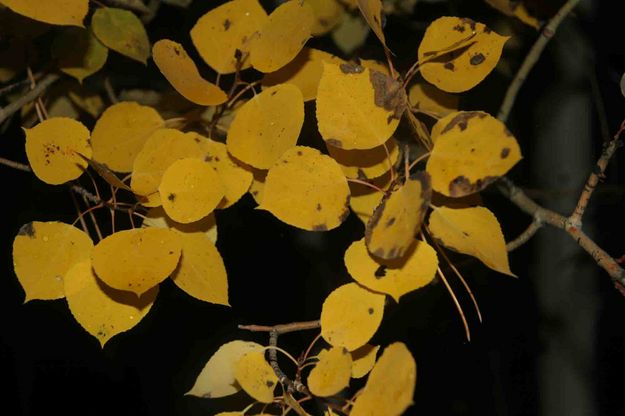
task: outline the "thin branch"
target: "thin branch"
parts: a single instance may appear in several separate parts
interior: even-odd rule
[[[558,11],[548,23],[543,28],[540,35],[526,56],[521,66],[517,72],[512,82],[508,88],[504,99],[499,111],[497,118],[504,122],[506,121],[513,106],[517,95],[527,76],[538,60],[548,42],[554,35],[558,27],[563,20],[581,0],[568,0]]]
[[[508,252],[513,251],[520,247],[529,241],[534,235],[543,225],[541,221],[534,217],[532,221],[529,225],[518,237],[506,244],[506,248]]]
[[[35,88],[29,91],[19,98],[2,108],[0,108],[0,124],[1,124],[24,106],[35,100],[51,85],[60,79],[60,75],[53,73],[46,75],[40,82],[38,82]]]
[[[243,330],[247,330],[253,332],[275,332],[279,335],[287,333],[320,328],[320,321],[318,320],[311,321],[297,322],[272,326],[254,325],[239,325],[238,328]]]
[[[17,162],[0,157],[0,164],[19,170],[27,172],[32,172],[31,168],[27,165]]]

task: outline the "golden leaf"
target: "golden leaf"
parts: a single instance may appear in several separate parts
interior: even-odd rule
[[[310,373],[307,380],[307,384],[310,391],[314,396],[325,397],[332,396],[338,393],[349,385],[350,378],[351,374],[352,360],[350,353],[344,348],[340,347],[332,347],[334,348],[321,350],[318,356],[318,361]]]
[[[4,5],[16,13],[38,21],[56,25],[70,25],[83,27],[83,20],[88,11],[89,0],[47,0],[43,1],[39,0],[0,0],[0,4]]]
[[[362,180],[367,180],[377,178],[389,172],[396,163],[399,157],[399,149],[397,142],[394,138],[390,138],[385,144],[369,149],[357,149],[347,150],[338,148],[326,143],[329,155],[339,164],[345,176],[349,178],[356,178]]]
[[[366,344],[361,347],[351,352],[352,358],[351,378],[361,378],[368,374],[375,364],[377,353],[380,347],[368,344]]]
[[[235,376],[237,381],[245,392],[258,401],[264,403],[271,403],[274,397],[273,392],[278,382],[278,378],[274,371],[264,357],[264,351],[251,351],[242,356],[238,361],[235,368]]]

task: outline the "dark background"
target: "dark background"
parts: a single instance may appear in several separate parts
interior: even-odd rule
[[[337,229],[326,233],[305,232],[286,226],[265,212],[254,210],[254,202],[248,195],[229,210],[217,212],[220,249],[229,275],[231,308],[205,304],[190,297],[166,280],[151,311],[137,327],[115,337],[103,348],[74,321],[64,300],[23,302],[25,296],[13,272],[11,253],[12,241],[22,223],[37,220],[75,221],[75,214],[67,189],[45,185],[29,174],[0,166],[3,188],[2,211],[0,301],[0,410],[7,415],[77,414],[94,415],[210,415],[220,410],[244,408],[245,394],[224,399],[208,400],[184,396],[207,360],[222,343],[238,338],[266,342],[265,336],[236,330],[241,323],[273,324],[318,318],[324,297],[336,287],[350,280],[341,260],[347,246],[362,236],[363,227],[353,214]],[[541,284],[553,276],[535,274],[536,265],[547,260],[533,241],[510,255],[511,267],[519,279],[496,274],[467,256],[453,256],[475,293],[485,320],[480,325],[467,295],[455,279],[451,279],[470,324],[472,341],[467,343],[459,316],[444,286],[438,281],[386,308],[383,324],[372,341],[383,345],[400,340],[408,345],[419,366],[413,407],[406,414],[471,415],[521,415],[550,414],[544,400],[554,400],[544,393],[542,358],[551,337],[565,324],[544,311]],[[550,198],[575,198],[589,170],[580,171],[573,189],[546,187],[544,177],[537,174],[536,138],[541,132],[540,120],[548,119],[556,107],[540,102],[559,87],[563,100],[575,93],[600,96],[606,110],[591,109],[587,158],[594,161],[602,149],[601,116],[614,134],[625,114],[618,82],[625,68],[625,44],[620,37],[622,16],[613,1],[586,1],[563,25],[522,88],[508,124],[520,142],[525,158],[511,171],[511,177],[541,202],[549,203]],[[570,278],[573,284],[553,288],[555,294],[594,298],[593,331],[589,333],[590,353],[572,357],[580,360],[592,409],[579,414],[625,415],[621,379],[625,365],[625,331],[621,322],[625,312],[625,299],[613,287],[608,276],[581,249],[573,248],[573,255],[562,258],[562,267],[581,271]],[[515,36],[503,53],[504,65],[462,98],[461,109],[481,109],[495,114],[511,76],[535,38],[536,32],[477,1],[418,2],[413,18],[389,17],[386,29],[389,47],[398,55],[398,68],[405,70],[414,60],[418,43],[427,22],[440,15],[464,15]],[[625,254],[625,187],[624,153],[621,149],[607,171],[607,177],[593,199],[585,224],[597,242],[616,258]],[[148,28],[152,42],[166,36],[188,44],[188,31],[202,13],[215,6],[210,2],[195,1],[186,12],[165,5]],[[116,79],[116,86],[164,87],[164,82],[151,62],[147,70],[111,53],[107,67],[128,76]],[[482,194],[485,204],[496,213],[508,241],[521,232],[531,220],[491,189]],[[18,117],[0,138],[0,156],[26,162]],[[280,345],[297,355],[316,334],[312,331],[282,336]],[[314,105],[307,105],[306,142],[317,146],[321,143],[314,133]],[[532,3],[544,17],[560,5],[558,0]],[[376,39],[370,35],[364,57],[382,57]],[[338,53],[327,39],[313,39],[311,46]],[[577,67],[561,62],[562,49],[572,54]],[[576,400],[566,394],[567,378],[562,375],[562,401]],[[544,228],[538,234],[546,239],[560,231]],[[542,158],[557,158],[558,147]],[[578,311],[578,302],[563,307]],[[569,73],[582,73],[565,83]],[[573,338],[563,345],[575,348]],[[574,42],[582,37],[584,45]]]

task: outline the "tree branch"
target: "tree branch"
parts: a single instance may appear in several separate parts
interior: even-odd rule
[[[2,108],[0,108],[0,125],[2,123],[25,105],[28,104],[36,99],[51,85],[61,78],[57,73],[52,73],[47,75],[40,81],[36,85],[33,89],[29,91],[19,98]]]
[[[530,240],[538,230],[542,227],[543,223],[538,219],[534,217],[532,221],[526,229],[516,238],[508,243],[507,242],[506,248],[508,252],[514,251],[515,250]]]

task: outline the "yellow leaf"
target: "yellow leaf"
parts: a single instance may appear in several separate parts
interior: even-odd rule
[[[268,170],[263,170],[252,168],[250,168],[252,172],[253,176],[253,180],[251,185],[249,189],[249,192],[252,196],[258,205],[260,205],[262,201],[264,188],[265,183]]]
[[[455,209],[440,207],[433,210],[429,220],[429,229],[433,237],[440,241],[445,246],[455,251],[476,257],[488,267],[501,273],[516,277],[510,270],[506,246],[499,222],[493,213],[486,208],[482,207]]]
[[[368,374],[375,364],[377,353],[380,347],[368,344],[366,344],[361,347],[351,352],[352,358],[351,378],[361,378]]]
[[[92,18],[92,28],[95,34],[104,45],[113,50],[132,59],[140,62],[145,65],[150,55],[150,43],[145,29],[142,22],[136,15],[129,11],[115,8],[105,7],[96,10]]]
[[[318,150],[303,146],[295,146],[284,153],[269,171],[265,183],[262,202],[258,208],[269,211],[279,219],[287,224],[310,231],[326,231],[337,227],[345,220],[349,213],[349,188],[341,170],[337,163],[329,157],[321,154]]]
[[[400,297],[405,294],[429,284],[435,276],[438,265],[436,251],[424,241],[414,241],[402,257],[391,260],[378,259],[371,256],[365,245],[364,238],[353,243],[346,251],[344,261],[350,275],[360,284],[374,291],[390,295],[398,302]]]
[[[137,325],[150,310],[156,298],[158,291],[158,287],[154,287],[139,298],[128,292],[112,289],[96,278],[91,265],[91,261],[87,259],[73,266],[68,272],[64,280],[65,292],[70,311],[79,324],[90,334],[98,339],[102,347],[111,338],[119,333],[127,331]]]
[[[384,310],[385,296],[368,290],[355,283],[349,283],[334,290],[324,301],[321,313],[321,334],[328,343],[336,347],[344,347],[352,351],[366,344],[376,332],[382,320]]]
[[[279,379],[265,358],[264,351],[251,351],[242,356],[238,361],[235,368],[235,376],[237,381],[245,392],[258,401],[264,403],[271,403],[274,397],[273,392]]]
[[[168,216],[177,222],[184,223],[195,222],[206,216],[215,209],[224,196],[224,189],[215,168],[200,159],[194,158],[183,158],[172,163],[163,174],[159,189],[163,207]]]
[[[214,244],[206,235],[198,233],[188,233],[178,232],[182,245],[182,256],[178,266],[171,277],[175,284],[189,295],[206,302],[229,306],[227,273],[221,256]]]
[[[503,13],[510,16],[514,16],[524,23],[536,29],[540,28],[540,21],[533,16],[531,16],[523,3],[512,2],[508,0],[486,0],[486,3],[497,9]]]
[[[439,117],[443,117],[453,112],[457,111],[458,107],[459,97],[456,95],[450,94],[443,91],[430,84],[422,83],[416,83],[409,88],[408,98],[410,105],[416,109]]]
[[[303,48],[301,52],[288,64],[277,71],[266,74],[263,78],[262,83],[263,87],[267,87],[285,83],[293,84],[299,88],[303,95],[304,101],[314,100],[317,94],[317,90],[323,71],[323,62],[334,63],[341,64],[343,60],[328,53],[323,51],[311,48]]]
[[[416,363],[410,352],[404,344],[399,341],[386,347],[378,361],[372,369],[366,384],[361,394],[357,397],[351,412],[349,416],[400,416],[413,402],[412,400],[416,383]]]
[[[324,69],[317,92],[316,112],[319,131],[325,141],[332,146],[344,149],[367,149],[381,145],[386,142],[396,129],[405,101],[405,95],[401,86],[386,75],[354,64],[335,65],[323,62]]]
[[[35,299],[58,299],[64,297],[63,281],[68,271],[76,264],[90,258],[93,244],[89,236],[80,230],[68,224],[57,222],[31,222],[21,227],[13,243],[13,263],[15,273],[25,292],[25,302]]]
[[[520,148],[516,140],[502,122],[483,112],[459,112],[453,113],[438,121],[432,131],[432,137],[435,144],[427,163],[426,170],[432,177],[432,189],[447,196],[460,197],[482,190],[499,177],[507,173],[521,158]]]
[[[227,95],[220,88],[201,77],[197,68],[182,46],[178,43],[167,39],[163,39],[155,43],[152,50],[153,60],[161,72],[178,92],[191,102],[198,104],[208,106],[222,104],[227,100]]]
[[[243,57],[249,52],[249,40],[255,32],[260,30],[267,20],[267,15],[257,0],[233,0],[211,10],[202,16],[193,27],[190,34],[194,45],[202,58],[207,64],[219,73],[225,74],[235,72],[237,61],[235,56],[239,50]],[[240,69],[245,69],[250,66],[249,59],[244,58]]]
[[[327,143],[326,144],[329,154],[340,166],[345,176],[349,178],[356,178],[362,180],[367,180],[379,177],[390,171],[397,161],[399,157],[399,149],[397,142],[394,138],[390,138],[384,145],[379,146],[369,149],[356,149],[348,150],[337,148]]]
[[[39,0],[0,0],[0,4],[3,4],[14,12],[38,21],[56,25],[62,25],[83,26],[83,20],[88,11],[89,0],[47,0],[43,1]]]
[[[318,361],[310,373],[307,380],[307,384],[310,391],[314,396],[325,397],[332,396],[338,393],[349,385],[350,378],[351,374],[352,360],[350,353],[344,348],[340,347],[334,347],[330,349],[323,349],[318,355]]]
[[[95,37],[90,29],[76,28],[71,27],[60,33],[60,35],[56,37],[52,46],[52,53],[58,61],[59,69],[63,72],[75,78],[82,83],[83,79],[97,72],[105,65],[108,55],[108,49]]]
[[[386,50],[388,48],[385,41],[385,37],[382,28],[383,17],[382,4],[382,0],[357,0],[358,6],[368,24],[371,28]]]
[[[342,20],[337,27],[335,27],[331,34],[333,40],[339,49],[346,55],[351,55],[359,48],[364,45],[369,33],[370,29],[368,25],[360,15],[354,15],[349,13],[345,13]]]
[[[150,209],[145,215],[146,217],[141,225],[144,227],[171,228],[186,234],[198,234],[207,237],[212,243],[216,243],[218,236],[218,231],[214,213],[212,213],[198,221],[185,224],[179,223],[169,218],[162,207],[156,207]]]
[[[91,257],[94,270],[99,278],[112,288],[134,292],[139,297],[168,277],[174,270],[178,263],[181,252],[181,244],[179,236],[176,232],[167,229],[153,228],[143,228],[120,231],[113,234],[100,241],[95,247]]]
[[[394,259],[402,257],[413,243],[414,239],[420,228],[431,198],[430,177],[424,172],[419,172],[414,174],[402,185],[390,192],[386,193],[370,218],[365,230],[365,240],[369,252],[380,259]]]
[[[215,168],[217,173],[224,188],[224,197],[217,207],[221,209],[229,207],[235,203],[247,192],[251,185],[253,176],[251,172],[240,165],[229,155],[225,144],[199,136],[201,138],[200,145],[205,154],[204,159],[208,164]]]
[[[227,139],[227,147],[232,156],[256,168],[267,169],[288,149],[296,144],[304,119],[304,107],[302,94],[298,88],[289,84],[282,84],[266,89],[244,104],[237,112],[228,132]]]
[[[148,196],[148,201],[142,201],[143,205],[152,207],[161,205],[161,198],[158,189],[164,173],[171,164],[180,159],[187,158],[204,158],[204,153],[199,144],[202,139],[194,133],[184,133],[174,129],[161,129],[154,132],[145,140],[141,150],[136,157],[132,171],[131,187],[136,194]]]
[[[299,0],[289,0],[279,6],[272,12],[260,31],[252,37],[250,48],[250,57],[252,66],[263,73],[276,71],[293,60],[300,51],[310,36],[314,20],[313,11],[309,4]]]
[[[376,60],[364,59],[359,59],[359,63],[362,67],[367,68],[371,71],[376,71],[382,73],[386,75],[390,75],[390,72],[388,67],[387,64]]]
[[[344,8],[338,0],[305,0],[312,8],[314,16],[314,20],[311,32],[312,36],[319,36],[327,33],[330,31],[340,23],[345,13]]]
[[[134,160],[149,136],[156,130],[164,126],[164,121],[152,107],[142,106],[133,102],[121,102],[107,108],[97,122],[93,130],[91,141],[93,148],[93,159],[104,164],[110,169],[117,172],[131,172]]]
[[[496,66],[500,58],[503,47],[509,37],[499,35],[481,23],[477,23],[470,19],[454,17],[441,17],[430,24],[425,33],[418,50],[418,58],[421,63],[420,71],[424,79],[441,89],[448,92],[462,92],[471,89],[483,80]],[[438,57],[439,52],[444,51],[455,46],[450,52],[444,52]]]
[[[25,147],[28,160],[36,176],[47,184],[57,185],[79,178],[87,166],[87,162],[78,155],[81,154],[88,158],[92,156],[92,149],[89,141],[90,131],[80,122],[69,118],[61,117],[48,118],[31,129],[24,129],[26,137]]]
[[[185,394],[205,398],[215,398],[224,397],[236,393],[242,388],[236,381],[235,376],[235,366],[242,356],[252,351],[263,351],[263,346],[253,342],[236,340],[221,345],[217,351],[212,355],[201,371],[196,380],[193,387]]]
[[[351,209],[365,225],[367,224],[373,214],[374,210],[378,206],[384,195],[384,192],[380,192],[367,186],[361,184],[350,182],[349,184],[351,196],[350,199],[350,205]],[[391,176],[389,172],[384,175],[367,182],[383,190],[387,189],[391,183]]]

